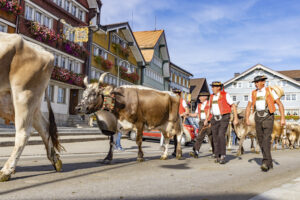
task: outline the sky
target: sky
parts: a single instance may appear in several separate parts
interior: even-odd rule
[[[242,72],[259,63],[274,70],[287,70],[300,69],[300,0],[102,0],[101,21],[101,25],[128,21],[134,31],[141,31],[158,29],[165,29],[166,38],[171,61],[190,72],[194,75],[194,78],[207,78],[209,83],[216,80],[224,82],[232,78],[235,72]]]

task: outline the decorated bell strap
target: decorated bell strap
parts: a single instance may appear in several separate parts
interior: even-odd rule
[[[113,111],[115,106],[115,96],[113,95],[106,95],[104,96],[104,100],[103,104],[102,109],[105,110]]]

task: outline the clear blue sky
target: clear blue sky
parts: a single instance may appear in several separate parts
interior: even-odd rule
[[[165,29],[171,61],[194,74],[194,78],[207,77],[209,82],[216,80],[225,81],[233,77],[234,72],[242,72],[247,69],[258,63],[262,64],[274,70],[283,70],[300,69],[300,0],[102,0],[103,4],[101,19],[101,24],[107,24],[128,21],[132,25],[133,31],[153,30],[155,27],[155,15],[156,17],[156,29]]]

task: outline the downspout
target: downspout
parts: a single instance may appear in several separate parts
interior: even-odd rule
[[[19,20],[20,16],[18,14],[16,17],[16,28],[15,33],[19,34]],[[20,6],[22,2],[22,1],[23,0],[19,0],[18,2]],[[23,10],[25,7],[26,6],[22,6]]]

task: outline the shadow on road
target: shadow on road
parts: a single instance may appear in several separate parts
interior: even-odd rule
[[[262,158],[251,158],[253,159],[249,159],[248,162],[250,163],[254,161],[256,162],[256,164],[260,166],[261,164],[262,166]],[[273,161],[272,159],[273,163],[277,164],[275,165],[280,165],[280,163],[273,159]]]

